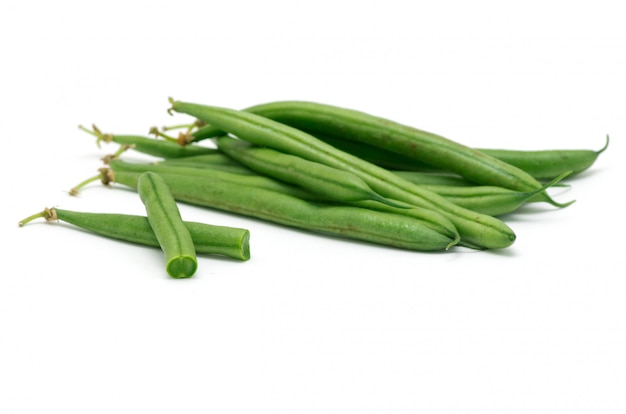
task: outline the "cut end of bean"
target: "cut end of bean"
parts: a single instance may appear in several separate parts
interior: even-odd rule
[[[179,279],[184,278],[189,278],[193,276],[196,271],[197,267],[197,261],[195,258],[188,256],[181,256],[173,259],[168,262],[166,269],[168,274],[173,278]]]
[[[241,248],[241,259],[245,261],[249,260],[251,256],[250,249],[250,233],[249,231],[245,231],[242,237]]]

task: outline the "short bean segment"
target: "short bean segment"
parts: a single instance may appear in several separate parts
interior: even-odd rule
[[[349,203],[357,201],[370,200],[397,207],[403,208],[408,206],[385,198],[374,191],[359,177],[352,173],[271,149],[252,146],[248,142],[224,136],[216,139],[216,143],[218,148],[232,158],[261,174],[300,186],[316,194],[325,200],[334,202]]]
[[[248,112],[171,100],[172,110],[194,116],[240,138],[260,146],[265,146],[307,159],[352,172],[358,175],[374,190],[383,196],[413,205],[440,212],[455,225],[461,235],[461,244],[470,247],[497,249],[510,246],[515,240],[515,233],[499,219],[486,215],[482,215],[458,206],[438,195],[400,178],[389,171],[333,147],[300,130],[262,116]]]
[[[355,110],[313,102],[291,101],[283,101],[259,105],[245,109],[248,111],[302,129],[332,136],[348,136],[353,139],[406,156],[444,170],[454,172],[478,184],[502,187],[518,191],[535,191],[543,186],[527,173],[520,169],[469,147],[447,138],[386,119]],[[559,207],[564,206],[554,201],[547,193],[541,193],[541,199]]]
[[[63,221],[102,236],[115,239],[152,247],[160,247],[159,242],[146,216],[122,214],[82,212],[56,208],[47,208],[42,211],[23,220],[19,223],[20,227],[37,218],[43,218],[47,221]],[[250,260],[250,232],[246,229],[223,226],[218,226],[202,223],[185,221],[184,223],[190,234],[197,254],[210,255],[222,255],[233,259],[245,261]]]
[[[359,240],[406,249],[422,251],[437,251],[447,249],[455,240],[434,230],[421,221],[411,217],[351,206],[316,204],[290,195],[255,187],[238,185],[217,179],[210,180],[201,180],[186,175],[162,173],[160,175],[171,190],[174,198],[179,201],[227,211],[309,231]],[[115,182],[137,189],[140,176],[146,173],[122,172],[103,172],[110,175],[103,182]]]
[[[167,273],[174,278],[187,278],[193,276],[197,268],[196,251],[190,234],[181,217],[177,205],[168,185],[158,174],[151,172],[145,172],[137,179],[137,191],[145,206],[148,220],[154,232],[165,255]]]

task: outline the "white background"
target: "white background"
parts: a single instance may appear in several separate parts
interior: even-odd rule
[[[623,212],[626,100],[626,31],[619,1],[437,2],[152,1],[56,2],[5,0],[0,24],[1,66],[0,115],[3,136],[0,297],[0,414],[47,413],[626,413],[626,277]],[[415,253],[314,235],[224,213],[180,205],[184,219],[250,228],[253,259],[245,263],[202,256],[194,279],[172,281],[164,272],[161,251],[100,238],[66,226],[36,222],[18,229],[17,221],[48,206],[84,211],[142,213],[143,206],[134,192],[92,184],[77,198],[66,191],[101,167],[99,159],[116,147],[101,148],[76,125],[96,123],[106,132],[144,134],[149,127],[187,119],[167,115],[167,97],[234,108],[283,99],[314,100],[358,109],[414,125],[472,146],[528,149],[601,148],[608,132],[612,143],[590,171],[571,181],[571,190],[554,195],[559,201],[578,200],[565,210],[540,205],[503,218],[519,236],[512,248],[490,252],[458,250],[440,254]]]

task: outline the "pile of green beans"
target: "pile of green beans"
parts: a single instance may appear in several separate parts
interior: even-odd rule
[[[359,111],[320,103],[301,101],[276,101],[240,110],[170,99],[170,114],[178,113],[193,117],[193,122],[173,127],[151,128],[149,136],[102,133],[97,127],[80,129],[96,137],[98,146],[103,142],[119,144],[119,150],[103,158],[104,166],[97,175],[84,180],[70,191],[73,196],[92,181],[135,189],[146,209],[146,217],[120,214],[76,212],[57,208],[46,209],[21,221],[21,226],[37,218],[53,221],[64,221],[103,236],[161,248],[164,252],[167,273],[174,278],[187,278],[195,274],[198,264],[197,254],[217,254],[244,261],[250,259],[249,230],[183,221],[177,203],[186,203],[250,217],[316,233],[415,251],[446,251],[458,246],[476,249],[501,249],[511,247],[517,235],[505,222],[507,215],[521,212],[524,204],[544,202],[559,209],[568,206],[574,201],[558,202],[547,192],[550,188],[563,185],[565,180],[590,168],[608,146],[609,138],[601,150],[552,150],[524,151],[497,149],[475,149],[435,134]],[[152,162],[128,162],[123,156],[130,149],[152,157]],[[181,129],[177,139],[164,132],[175,129]]]

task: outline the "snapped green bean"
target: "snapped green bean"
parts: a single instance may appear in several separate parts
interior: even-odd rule
[[[141,199],[145,206],[148,220],[165,255],[167,273],[174,278],[187,278],[193,276],[197,268],[197,261],[195,248],[190,234],[182,219],[174,198],[166,182],[157,174],[153,172],[144,172],[137,178],[137,190]]]
[[[49,222],[62,221],[105,237],[152,247],[160,247],[159,242],[146,216],[106,213],[81,212],[55,208],[48,208],[19,222],[20,227],[35,219],[42,218]],[[250,260],[250,233],[247,229],[223,226],[219,226],[196,222],[186,221],[184,223],[191,235],[196,253],[204,255],[219,255],[242,261]]]

